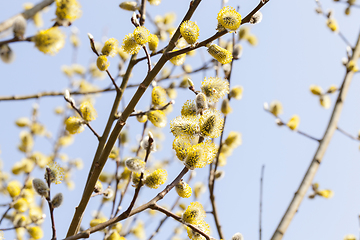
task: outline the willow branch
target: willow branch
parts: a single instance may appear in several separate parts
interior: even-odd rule
[[[120,87],[120,91],[117,91],[116,95],[109,117],[105,128],[103,134],[100,139],[90,170],[88,175],[87,182],[86,186],[88,186],[89,180],[92,176],[94,169],[99,167],[98,161],[100,157],[105,145],[111,130],[113,123],[116,118],[116,114],[125,89],[126,89],[128,81],[134,65],[137,55],[136,54],[132,55],[132,56]],[[69,228],[67,236],[73,235],[79,231],[80,226],[82,217],[96,183],[91,186],[91,188],[85,187],[81,201],[79,205],[76,210]]]
[[[151,209],[159,211],[179,222],[185,225],[195,231],[199,233],[204,236],[207,240],[209,240],[212,238],[200,229],[196,227],[193,225],[187,223],[183,221],[181,217],[180,217],[168,210],[156,204],[155,204],[150,207]]]
[[[17,14],[1,23],[0,24],[0,32],[2,32],[10,28],[14,23],[17,18],[22,14],[25,19],[29,19],[33,17],[36,13],[40,11],[44,8],[50,5],[55,1],[53,0],[45,0],[37,4],[32,8],[28,10],[26,10],[21,13]]]
[[[282,218],[271,239],[272,240],[280,240],[285,233],[300,205],[308,189],[312,183],[314,177],[317,171],[333,135],[337,128],[338,123],[341,113],[343,109],[344,102],[347,95],[354,72],[350,71],[347,71],[344,78],[341,88],[326,130],[321,141],[319,142],[319,146],[302,181],[291,202]],[[359,59],[360,53],[360,33],[359,35],[353,53],[350,60],[352,60],[355,62]]]
[[[173,181],[173,182],[166,186],[166,188],[156,195],[153,199],[139,207],[135,209],[131,210],[131,212],[130,213],[124,212],[118,216],[98,225],[94,227],[92,227],[78,234],[65,238],[64,240],[74,240],[82,238],[89,238],[91,233],[93,233],[101,230],[113,224],[123,220],[134,215],[144,211],[147,209],[151,208],[153,206],[159,201],[164,198],[167,193],[178,183],[189,170],[185,167],[184,167],[182,171],[179,174]]]

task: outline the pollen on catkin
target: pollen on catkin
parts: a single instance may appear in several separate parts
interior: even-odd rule
[[[157,86],[153,88],[151,96],[153,106],[154,105],[162,106],[165,105],[167,100],[166,97],[167,96],[166,92],[163,87],[159,86]]]
[[[181,115],[184,116],[195,116],[196,114],[196,106],[193,100],[187,100],[182,107],[181,111]]]
[[[180,27],[180,32],[182,36],[186,41],[187,43],[192,45],[196,43],[199,37],[199,28],[195,22],[187,20],[182,23]]]
[[[182,218],[184,222],[191,224],[196,224],[200,223],[205,219],[206,215],[205,211],[201,203],[197,202],[191,202],[183,214]]]
[[[110,38],[110,39],[106,41],[101,51],[102,54],[106,56],[114,57],[117,52],[118,46],[118,40],[117,40],[114,38]]]
[[[185,165],[188,169],[193,170],[196,168],[202,168],[211,163],[215,157],[217,152],[217,150],[215,146],[215,143],[213,143],[209,140],[206,141],[192,146],[187,149],[187,156],[184,162]]]
[[[143,45],[150,41],[150,31],[146,28],[143,26],[138,26],[140,27],[136,27],[133,33],[135,41],[140,45]]]
[[[170,129],[174,136],[179,136],[177,135],[185,134],[191,137],[192,137],[199,133],[200,129],[199,124],[199,120],[197,116],[178,116],[170,122]]]
[[[168,175],[166,170],[162,169],[158,169],[148,175],[144,181],[146,186],[150,188],[156,189],[161,185],[165,183],[167,179],[167,175]]]
[[[130,33],[131,34],[126,35],[123,41],[122,45],[122,49],[127,53],[132,54],[136,54],[140,51],[141,47],[136,41],[134,37],[134,34]]]
[[[84,101],[80,106],[80,111],[82,114],[83,119],[88,122],[89,122],[96,119],[97,115],[97,113],[95,109],[90,101]]]
[[[217,19],[219,24],[229,31],[235,31],[240,27],[241,21],[241,16],[233,7],[225,6],[227,7],[223,7],[218,14]]]
[[[176,56],[171,58],[170,61],[170,62],[176,66],[178,66],[182,65],[185,61],[186,57],[186,53],[182,54],[180,54]],[[176,49],[171,52],[175,52],[179,50],[177,49]]]
[[[60,184],[64,177],[64,169],[56,162],[53,161],[48,164],[48,168],[50,169],[50,181],[51,183]],[[47,173],[45,173],[45,179],[48,180],[48,176],[49,177]]]
[[[97,60],[97,66],[100,71],[104,71],[107,70],[110,65],[110,63],[107,58],[106,56],[102,55],[98,57]]]
[[[160,110],[155,110],[147,113],[148,120],[152,122],[153,125],[157,127],[162,128],[166,126],[167,120],[166,116],[164,112]]]
[[[55,27],[40,31],[31,39],[35,43],[35,47],[42,52],[46,54],[50,54],[53,55],[57,53],[64,46],[65,42],[65,35],[60,31],[58,27]]]
[[[193,230],[189,227],[187,227],[187,229],[188,237],[192,240],[205,240],[206,238],[204,236],[197,232]],[[209,234],[210,232],[210,226],[203,220],[201,221],[195,225],[198,229],[202,230],[204,233]]]
[[[200,130],[203,135],[211,138],[215,138],[219,137],[223,129],[223,125],[224,121],[222,117],[221,119],[220,113],[217,109],[212,109],[207,111],[202,115],[201,115],[199,120]]]
[[[150,38],[148,42],[149,49],[154,52],[155,52],[158,46],[159,40],[159,38],[154,34],[150,34]]]
[[[192,189],[191,188],[187,183],[182,180],[180,180],[178,184],[175,185],[175,189],[178,195],[182,198],[188,198],[190,197],[192,193]]]
[[[84,129],[84,120],[79,117],[75,117],[73,116],[74,117],[69,117],[65,122],[66,130],[71,134],[81,133]]]
[[[212,57],[213,57],[222,64],[226,64],[231,62],[233,57],[232,58],[232,53],[221,47],[215,44],[211,44],[208,48],[207,50]]]
[[[146,164],[141,158],[137,157],[133,157],[125,160],[125,165],[129,170],[133,172],[140,173],[144,171],[145,170],[145,166]]]
[[[177,158],[182,161],[187,157],[188,148],[191,147],[191,140],[188,136],[184,135],[178,135],[174,140],[172,146],[172,147],[175,151]]]
[[[73,21],[80,17],[81,15],[80,5],[77,0],[56,0],[56,11],[55,13],[57,17],[56,20],[59,23],[65,23],[65,24]]]
[[[300,121],[300,117],[297,115],[293,115],[289,121],[288,121],[286,125],[292,130],[296,130],[298,128]]]

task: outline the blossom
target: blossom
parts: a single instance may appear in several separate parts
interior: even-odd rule
[[[212,56],[218,61],[222,64],[226,64],[231,62],[233,57],[232,56],[231,52],[215,44],[210,44],[207,50],[211,56]]]
[[[140,27],[136,27],[133,33],[135,41],[140,45],[143,45],[150,41],[150,31],[144,27],[142,26],[138,26]]]
[[[215,157],[217,152],[217,149],[214,143],[209,140],[206,141],[192,146],[187,149],[188,154],[184,162],[185,166],[191,170],[193,170],[196,168],[202,168],[211,163]]]
[[[123,41],[122,48],[126,53],[132,54],[136,54],[140,51],[141,47],[136,41],[134,37],[134,34],[130,33],[131,34],[126,35]]]
[[[243,91],[243,87],[241,86],[235,86],[233,87],[232,87],[229,94],[231,98],[235,98],[236,100],[240,100],[242,97]]]
[[[174,136],[177,136],[181,134],[185,134],[191,137],[199,133],[200,130],[198,117],[196,116],[178,116],[170,122],[170,129]]]
[[[159,40],[159,38],[154,34],[150,34],[150,38],[148,42],[149,48],[150,50],[154,52],[154,50],[155,52],[158,46]]]
[[[179,183],[178,182],[175,186],[175,189],[178,195],[183,198],[188,198],[190,197],[192,193],[192,189],[191,188],[187,183],[182,180],[180,180]]]
[[[48,167],[50,170],[50,176],[48,176],[47,172],[45,175],[45,179],[48,180],[47,178],[50,177],[50,181],[53,183],[58,184],[60,184],[63,179],[64,175],[64,170],[63,168],[59,166],[59,164],[53,161],[49,164],[48,163]]]
[[[153,110],[155,111],[151,111],[148,113],[147,114],[148,119],[152,122],[154,126],[161,128],[165,127],[166,125],[167,120],[166,116],[164,112],[160,110]]]
[[[188,44],[195,44],[197,41],[199,37],[199,28],[195,22],[186,20],[182,23],[180,27],[180,32],[181,34]]]
[[[204,236],[197,232],[193,230],[189,227],[187,227],[187,229],[188,237],[192,240],[205,240],[206,238]],[[203,220],[201,221],[195,225],[198,229],[202,230],[204,233],[209,234],[210,232],[210,226]]]
[[[338,30],[338,25],[336,20],[332,18],[328,18],[326,23],[330,30],[334,32],[337,32]]]
[[[97,115],[97,113],[95,109],[90,101],[84,101],[80,106],[80,111],[82,114],[83,119],[88,122],[96,119]]]
[[[270,108],[269,111],[274,115],[277,117],[279,115],[283,113],[283,108],[281,102],[280,102],[276,100],[274,102],[273,100],[270,104]]]
[[[310,90],[312,94],[317,95],[322,95],[322,88],[320,86],[316,85],[310,85]]]
[[[331,100],[329,96],[327,95],[322,95],[319,100],[320,100],[320,103],[322,107],[326,109],[330,108],[331,102]]]
[[[324,190],[315,191],[317,192],[315,193],[325,198],[331,198],[334,194],[332,190],[326,189]]]
[[[167,179],[167,171],[163,169],[158,169],[148,175],[145,180],[145,185],[150,188],[156,189],[161,185],[165,183]]]
[[[226,115],[232,112],[232,108],[231,108],[229,100],[226,98],[225,98],[222,103],[221,108],[221,112],[225,115]]]
[[[112,57],[115,56],[116,53],[118,49],[118,40],[117,40],[114,38],[110,38],[110,39],[106,41],[101,51],[101,52],[103,55]]]
[[[60,31],[58,27],[54,27],[46,30],[43,30],[37,33],[32,39],[32,40],[35,44],[35,48],[36,47],[42,52],[46,54],[48,54],[48,53],[52,55],[56,54],[61,48],[63,48],[65,41],[65,35]]]
[[[196,106],[193,100],[187,100],[182,107],[181,111],[181,115],[184,116],[195,116],[196,114]]]
[[[227,7],[223,7],[218,14],[217,19],[219,24],[229,31],[235,31],[240,27],[241,21],[241,16],[233,7],[225,6]]]
[[[297,129],[300,122],[300,119],[298,115],[293,115],[286,125],[292,130],[296,130]]]
[[[32,226],[28,228],[27,229],[27,230],[29,234],[32,238],[36,240],[39,239],[43,238],[43,231],[41,227],[39,226]]]
[[[81,15],[80,5],[77,0],[56,0],[56,10],[55,15],[56,13],[57,19],[56,17],[57,22],[62,23],[66,23],[71,22],[80,17]]]
[[[153,105],[157,105],[161,106],[165,105],[167,100],[166,97],[167,95],[165,90],[160,86],[157,86],[153,88],[151,96],[152,102]]]
[[[216,109],[212,109],[207,111],[202,115],[201,115],[199,120],[200,130],[203,135],[211,138],[215,138],[219,137],[223,129],[223,125],[224,121],[220,116],[220,112]]]
[[[183,214],[182,218],[184,222],[195,225],[202,222],[206,216],[205,210],[204,209],[201,203],[197,202],[191,202],[191,203],[187,208]]]
[[[81,133],[84,129],[84,120],[79,117],[69,117],[66,121],[65,120],[66,130],[71,134]]]
[[[172,146],[173,150],[174,149],[179,160],[183,161],[187,156],[188,150],[187,150],[190,146],[191,148],[191,142],[189,137],[185,135],[178,135],[174,140]]]
[[[98,57],[97,60],[97,66],[100,71],[104,71],[107,70],[110,64],[110,63],[107,58],[106,56],[102,55]]]
[[[231,131],[228,136],[225,140],[224,143],[231,148],[235,148],[240,145],[242,144],[241,133],[233,131]]]
[[[176,66],[182,65],[185,61],[186,55],[184,52],[184,54],[180,54],[171,58],[170,61],[170,62]],[[171,52],[175,52],[179,50],[177,49],[176,49]]]

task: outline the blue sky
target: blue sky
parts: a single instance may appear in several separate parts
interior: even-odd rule
[[[286,121],[294,114],[298,114],[301,120],[299,129],[317,138],[321,138],[327,125],[336,96],[331,95],[332,105],[327,111],[321,107],[316,96],[312,95],[309,90],[310,84],[317,84],[326,89],[333,84],[340,86],[346,71],[341,62],[341,58],[346,56],[346,46],[340,38],[326,27],[326,20],[315,12],[315,1],[298,1],[272,0],[261,10],[264,19],[260,24],[251,26],[251,32],[257,36],[259,43],[255,48],[244,42],[242,59],[235,61],[231,84],[244,86],[243,100],[230,102],[235,112],[229,115],[225,129],[225,136],[231,131],[242,132],[243,143],[228,160],[228,164],[222,168],[226,173],[225,178],[216,183],[216,199],[223,230],[227,240],[236,232],[241,232],[246,239],[258,239],[259,188],[261,166],[265,164],[263,215],[263,239],[270,238],[293,196],[317,148],[317,143],[285,128],[276,126],[274,118],[263,110],[263,103],[278,100],[283,103],[284,113],[281,117]],[[284,240],[317,239],[342,239],[347,233],[358,235],[360,191],[359,163],[359,144],[336,132],[329,146],[319,170],[315,177],[321,188],[328,188],[334,191],[334,197],[330,199],[316,198],[312,200],[305,198],[285,235]],[[63,65],[70,65],[72,61],[72,48],[67,37],[66,46],[54,57],[42,54],[29,42],[11,44],[17,59],[11,64],[0,63],[1,83],[0,96],[28,94],[54,90],[60,91],[68,87],[68,81],[59,68]],[[81,44],[76,62],[85,66],[96,60],[88,45],[87,32],[91,33],[96,40],[113,37],[121,42],[124,36],[134,30],[130,21],[131,13],[118,8],[119,1],[90,1],[80,1],[84,15],[72,24],[79,29]],[[40,106],[40,119],[55,135],[60,125],[60,119],[53,114],[53,108],[64,104],[62,97],[48,97],[37,100],[0,102],[0,110],[2,114],[0,132],[0,149],[5,171],[9,169],[24,156],[17,149],[19,130],[14,123],[17,118],[31,115],[31,105],[37,102]],[[87,129],[76,136],[75,144],[63,150],[72,158],[81,157],[85,164],[84,169],[75,174],[76,188],[71,193],[62,185],[54,186],[54,191],[65,193],[65,203],[56,214],[59,238],[64,236],[76,205],[79,201],[82,189],[97,145],[92,133]],[[339,124],[340,127],[356,136],[360,126],[359,101],[359,76],[355,73]],[[215,33],[217,13],[220,9],[221,3],[215,0],[203,0],[192,19],[199,24],[201,41]],[[354,44],[359,31],[356,17],[359,10],[354,8],[350,17],[344,14],[345,4],[323,0],[323,9],[333,9],[341,31]],[[163,0],[159,7],[149,6],[148,11],[153,16],[175,11],[177,17],[175,23],[177,27],[188,7],[188,1],[177,1]],[[96,101],[99,118],[92,124],[100,133],[104,127],[115,93],[103,93]],[[162,151],[155,153],[155,159],[160,160],[172,157],[171,145],[173,137],[169,132],[169,124],[163,130],[168,140],[163,142]],[[0,22],[21,10],[23,1],[7,1],[5,7],[0,9]],[[168,117],[168,121],[179,115],[182,103],[194,97],[191,92],[179,89],[173,112]],[[258,4],[257,0],[241,1],[230,0],[227,5],[240,8],[239,12],[244,16]],[[148,70],[144,62],[137,65],[130,83],[140,83]],[[204,48],[196,56],[185,61],[197,69],[201,64],[201,55],[210,60]],[[169,219],[157,239],[167,239],[176,223]],[[97,209],[100,201],[93,199],[84,218],[83,224],[86,228],[91,218],[91,210]],[[132,119],[128,124],[134,144],[141,125]],[[169,183],[183,167],[180,162],[174,162],[169,169]],[[49,153],[51,146],[47,141],[39,139],[35,145],[35,149]],[[51,26],[54,15],[54,5],[43,15],[45,26]],[[139,205],[156,195],[157,190],[144,190]],[[208,168],[198,169],[194,182],[206,180]],[[212,217],[209,213],[206,219],[212,228],[212,236],[218,239]],[[46,230],[44,240],[52,236],[48,217],[44,225]],[[191,76],[198,89],[203,77],[202,73]],[[176,194],[171,193],[161,203],[172,205]],[[110,73],[116,74],[118,58],[112,58]],[[139,103],[139,109],[147,109],[149,93]],[[208,191],[200,200],[209,211]],[[26,36],[33,35],[37,30],[30,22]],[[107,87],[111,82],[107,79],[95,83],[101,87]],[[147,227],[147,234],[151,233],[158,224],[151,222]],[[136,89],[131,89],[124,98],[126,104]],[[110,161],[104,170],[111,172],[114,164]],[[214,71],[206,71],[206,77],[214,76]],[[138,216],[145,221],[149,218],[147,214]],[[43,173],[39,171],[34,176],[41,178]],[[70,27],[64,30],[69,37]],[[103,210],[108,215],[109,205]],[[153,30],[151,24],[146,23],[149,29]],[[223,39],[231,39],[230,33]],[[182,201],[190,204],[191,199]],[[98,233],[93,238],[103,236]],[[171,82],[165,82],[165,87]],[[163,218],[158,214],[157,219]]]

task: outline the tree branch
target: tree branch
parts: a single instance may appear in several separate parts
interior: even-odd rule
[[[299,207],[308,189],[312,183],[314,177],[317,171],[328,146],[333,135],[337,128],[338,123],[343,107],[345,99],[347,95],[354,72],[350,71],[347,71],[344,78],[339,94],[330,119],[326,130],[317,150],[305,175],[301,183],[285,213],[282,218],[271,239],[272,240],[281,240]],[[356,45],[350,60],[352,60],[355,62],[359,59],[360,53],[360,34],[359,34]]]

